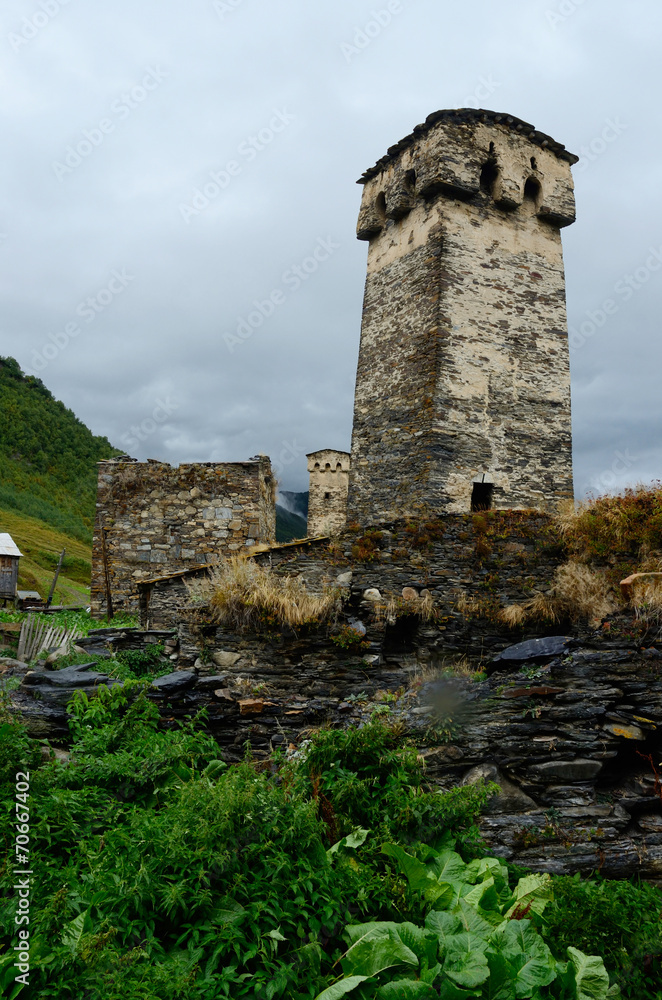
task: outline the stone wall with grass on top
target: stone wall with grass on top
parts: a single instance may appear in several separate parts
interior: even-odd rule
[[[261,457],[242,463],[192,463],[175,467],[159,462],[109,461],[100,463],[94,540],[91,598],[92,613],[98,616],[107,611],[104,548],[114,611],[133,611],[138,609],[137,585],[139,581],[196,566],[213,564],[221,557],[244,551],[259,543],[272,543],[275,538],[275,482],[268,457]]]

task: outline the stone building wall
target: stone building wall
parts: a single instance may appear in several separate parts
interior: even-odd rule
[[[202,564],[207,565],[261,543],[272,543],[275,539],[275,485],[268,457],[241,463],[195,463],[174,467],[160,462],[108,461],[99,463],[97,509],[94,538],[91,600],[92,614],[99,615],[107,611],[106,565],[114,610],[135,611],[138,607],[136,586],[140,580]]]
[[[309,491],[307,533],[309,537],[321,535],[336,535],[342,531],[345,526],[347,518],[347,500],[349,477],[350,457],[349,453],[328,449],[323,449],[307,455],[309,476]]]
[[[550,509],[572,493],[569,357],[560,228],[575,221],[571,165],[578,158],[519,119],[470,110],[434,114],[360,179],[364,187],[357,237],[370,241],[355,399],[348,518],[366,524],[431,513],[470,511],[474,496],[482,507]]]

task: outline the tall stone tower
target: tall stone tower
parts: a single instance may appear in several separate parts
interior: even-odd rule
[[[569,361],[561,229],[576,220],[571,166],[578,159],[560,144],[517,118],[488,111],[465,109],[436,112],[387,152],[359,181],[364,187],[357,234],[369,247],[355,402],[347,519],[363,523],[488,508],[548,508],[573,495],[572,476]]]
[[[346,522],[348,486],[350,459],[349,453],[328,449],[323,449],[307,455],[309,476],[309,488],[307,533],[309,537],[338,534],[344,529]]]

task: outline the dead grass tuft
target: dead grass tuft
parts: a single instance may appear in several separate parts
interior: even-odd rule
[[[287,625],[293,627],[318,623],[331,619],[341,606],[341,590],[337,587],[324,589],[320,595],[311,594],[300,577],[278,576],[269,569],[245,558],[234,557],[213,568],[207,577],[186,583],[192,607],[203,605],[214,623],[241,628]]]
[[[553,622],[586,618],[592,621],[600,621],[616,609],[615,595],[605,575],[576,560],[570,560],[557,568],[553,588],[549,594],[537,593],[526,602],[511,605],[503,609],[500,615],[501,620],[511,628],[530,622]]]

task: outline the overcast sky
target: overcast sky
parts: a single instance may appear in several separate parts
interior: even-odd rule
[[[662,474],[662,343],[659,335],[662,276],[661,146],[659,84],[662,10],[657,0],[510,0],[449,3],[442,0],[286,0],[190,0],[186,3],[125,0],[3,0],[0,31],[3,152],[0,162],[0,252],[2,263],[0,354],[13,355],[93,430],[136,457],[178,462],[241,460],[263,451],[272,457],[284,489],[307,489],[305,453],[325,446],[348,450],[367,247],[354,238],[360,195],[356,178],[433,110],[477,106],[518,115],[583,157],[575,170],[578,221],[563,232],[572,343],[574,458],[577,496]],[[300,268],[317,247],[318,267]]]

